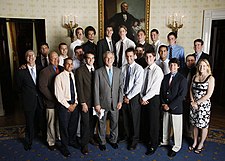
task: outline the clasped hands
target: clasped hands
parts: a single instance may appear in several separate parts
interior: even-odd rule
[[[70,106],[68,108],[68,112],[73,112],[77,106],[77,103],[73,103],[75,104],[70,104]]]

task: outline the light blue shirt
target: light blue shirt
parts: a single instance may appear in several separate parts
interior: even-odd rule
[[[180,66],[182,69],[185,65],[185,59],[184,52],[184,48],[180,46],[175,44],[176,45],[172,45],[172,58],[177,58],[180,62]],[[171,47],[169,44],[168,49],[168,56],[167,56],[169,59],[170,47]]]
[[[126,98],[131,99],[135,96],[141,92],[141,90],[143,82],[144,69],[138,64],[135,62],[134,62],[129,66],[131,67],[129,83],[127,89],[126,93],[123,93],[128,97]],[[125,88],[126,77],[128,66],[128,64],[124,65],[123,64],[122,68],[123,84]]]

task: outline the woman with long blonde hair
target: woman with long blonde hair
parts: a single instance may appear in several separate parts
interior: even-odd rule
[[[194,140],[193,144],[189,147],[189,150],[194,150],[195,153],[200,154],[202,151],[204,146],[204,142],[207,136],[208,132],[209,123],[210,119],[211,107],[210,97],[212,96],[214,89],[215,84],[215,80],[213,76],[212,75],[211,68],[209,63],[207,59],[202,59],[198,62],[197,66],[197,70],[196,74],[193,78],[190,89],[191,106],[190,107],[190,121],[194,128],[193,131]],[[199,132],[201,132],[199,142],[198,140]]]

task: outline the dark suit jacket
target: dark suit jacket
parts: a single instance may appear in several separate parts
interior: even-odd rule
[[[86,54],[86,52],[91,52],[89,51],[94,52],[95,55],[97,51],[97,45],[96,44],[89,41],[88,41],[82,45],[83,50]]]
[[[19,94],[20,99],[22,103],[22,105],[25,111],[32,111],[36,109],[38,105],[42,108],[43,108],[43,104],[40,91],[39,92],[38,85],[38,73],[37,71],[40,70],[36,65],[36,70],[37,76],[36,81],[37,84],[35,84],[33,80],[27,66],[26,69],[19,69],[16,73],[15,77],[16,83],[16,87]]]
[[[207,59],[211,65],[211,62],[209,54],[207,54],[203,52],[202,53],[198,61],[201,59]],[[193,53],[192,56],[196,57],[195,53]],[[197,61],[197,63],[198,63],[198,62]]]
[[[94,97],[94,105],[100,105],[101,107],[102,108],[108,110],[116,110],[117,105],[120,101],[122,104],[123,100],[123,82],[122,78],[121,71],[119,68],[115,67],[113,67],[113,79],[112,88],[110,85],[108,75],[106,69],[106,67],[105,66],[100,68],[95,71],[95,78]]]
[[[182,114],[183,112],[183,101],[185,98],[187,91],[187,81],[185,77],[181,74],[178,72],[177,72],[172,81],[170,86],[169,87],[169,82],[171,74],[169,74],[165,75],[161,85],[161,98],[162,104],[168,104],[169,108],[170,108],[169,112],[173,114]]]
[[[57,102],[57,100],[54,94],[54,82],[56,75],[56,73],[54,69],[52,64],[50,64],[42,70],[40,71],[39,78],[39,88],[43,96],[44,106],[47,108],[55,108],[55,106]],[[62,72],[64,68],[60,66],[58,66],[59,72]]]
[[[35,60],[36,65],[38,68],[38,73],[44,68],[46,67],[42,65],[41,56],[42,55],[40,55],[36,57],[36,62]]]
[[[144,46],[144,50],[147,51],[153,51],[154,49],[154,47],[150,44],[146,42],[145,42],[143,46]],[[141,43],[136,43],[139,44]],[[155,50],[155,52],[156,52],[156,51]]]
[[[98,68],[99,68],[103,66],[104,66],[103,55],[105,52],[110,50],[106,39],[105,37],[104,39],[102,39],[97,42],[97,47],[96,62],[95,60],[97,67]],[[114,51],[115,60],[118,60],[116,59],[116,55],[115,52],[116,54],[115,42],[116,41],[112,40]]]
[[[78,102],[81,103],[86,103],[90,109],[91,108],[93,107],[94,98],[93,98],[94,80],[94,74],[92,77],[91,71],[90,73],[86,65],[83,65],[77,69],[75,74],[76,86],[78,97]]]

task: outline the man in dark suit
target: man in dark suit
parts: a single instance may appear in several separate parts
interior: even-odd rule
[[[181,149],[182,144],[182,140],[183,112],[183,100],[184,100],[187,93],[187,81],[185,77],[177,71],[180,66],[180,61],[176,58],[171,58],[169,62],[170,73],[164,76],[164,78],[161,85],[161,98],[162,108],[164,112],[163,117],[163,137],[161,145],[169,145],[170,139],[171,126],[172,128],[173,126],[174,140],[174,145],[170,151],[169,149],[168,156],[173,157],[175,156],[177,152]]]
[[[97,47],[96,62],[97,68],[99,68],[103,66],[104,66],[103,55],[106,51],[110,51],[114,53],[114,54],[116,53],[115,44],[116,43],[112,38],[113,31],[113,27],[111,26],[107,26],[105,32],[106,37],[105,38],[98,41],[97,43]]]
[[[121,109],[123,100],[123,83],[122,79],[121,70],[116,67],[113,67],[113,63],[115,59],[113,53],[109,51],[107,51],[103,56],[105,64],[106,65],[102,67],[95,71],[95,78],[94,99],[95,111],[100,115],[99,117],[99,133],[100,143],[99,147],[102,151],[106,150],[106,145],[105,147],[106,141],[106,122],[107,114],[110,114],[110,136],[109,141],[111,145],[114,149],[118,148],[117,140],[118,134],[118,124],[119,110]],[[100,117],[103,113],[104,115],[101,119]]]
[[[116,42],[119,41],[120,37],[118,34],[119,32],[119,26],[124,25],[127,29],[127,37],[133,41],[135,41],[135,38],[134,38],[132,26],[133,26],[134,22],[138,22],[139,24],[139,20],[134,17],[134,16],[129,13],[128,12],[128,4],[126,2],[122,2],[124,3],[121,3],[121,12],[116,14],[108,20],[108,25],[110,25],[114,27],[115,33],[113,34],[113,38]]]
[[[97,119],[97,117],[93,115],[94,100],[93,96],[94,92],[94,70],[95,70],[94,66],[95,56],[94,58],[94,53],[90,52],[89,52],[84,55],[86,64],[77,69],[75,75],[77,91],[78,96],[78,100],[80,108],[81,116],[81,152],[85,155],[87,155],[89,151],[88,150],[88,143],[95,144],[96,146],[96,144],[93,138],[94,136],[94,130],[96,125]]]
[[[201,39],[197,39],[195,40],[194,41],[194,47],[195,53],[191,54],[195,57],[196,61],[196,65],[200,59],[207,59],[210,63],[210,56],[202,51],[203,49],[204,41]]]
[[[36,65],[40,67],[40,70],[48,66],[49,62],[48,56],[49,52],[49,45],[45,42],[41,42],[39,46],[39,54],[36,59]]]
[[[144,46],[144,51],[154,51],[154,49],[153,45],[150,44],[145,41],[146,35],[146,34],[145,30],[141,29],[139,30],[138,30],[137,34],[137,38],[138,42],[137,40],[137,45],[140,44]]]
[[[85,36],[88,40],[87,42],[82,45],[83,50],[86,54],[86,52],[90,52],[90,51],[94,53],[95,55],[97,51],[97,46],[94,42],[94,39],[96,34],[96,30],[93,28],[95,27],[89,26],[85,28]]]
[[[56,75],[63,71],[63,67],[59,66],[59,58],[57,53],[53,51],[49,54],[49,58],[50,64],[42,70],[40,71],[39,82],[39,88],[43,96],[44,106],[46,109],[47,129],[47,140],[48,146],[50,150],[54,150],[56,149],[55,145],[56,139],[60,139],[59,128],[57,115],[56,108],[57,100],[54,94],[54,82]]]
[[[38,67],[35,63],[36,57],[34,51],[30,50],[28,50],[25,54],[25,58],[27,62],[26,66],[27,67],[23,69],[19,69],[15,78],[16,78],[17,89],[18,89],[20,99],[23,106],[24,111],[25,115],[26,124],[25,137],[24,148],[26,151],[31,149],[33,137],[34,137],[34,130],[39,126],[43,125],[43,121],[39,119],[44,117],[42,115],[43,105],[41,95],[38,89]],[[38,127],[41,128],[43,131],[43,127]]]

